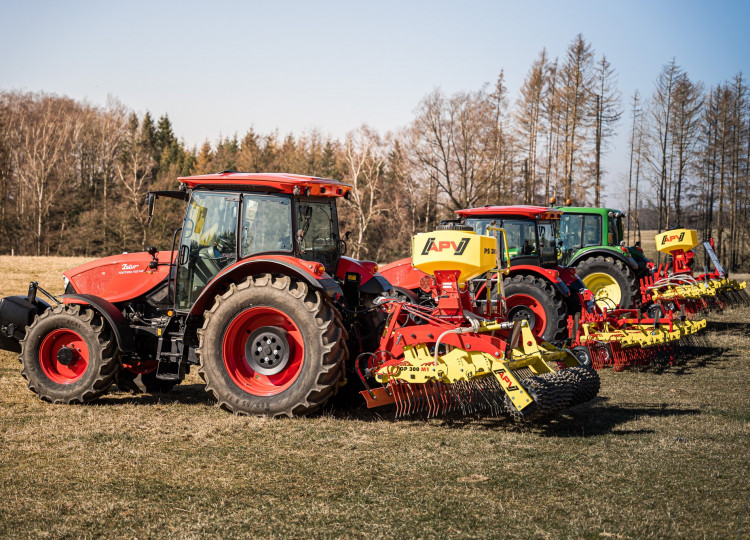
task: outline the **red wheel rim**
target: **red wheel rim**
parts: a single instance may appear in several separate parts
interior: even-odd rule
[[[46,335],[40,346],[39,353],[40,364],[43,372],[52,381],[59,384],[71,384],[81,378],[87,369],[89,362],[89,349],[82,337],[75,331],[67,329],[56,329]]]
[[[525,319],[529,320],[529,325],[534,335],[539,336],[543,334],[547,324],[545,311],[542,305],[534,297],[519,294],[515,294],[507,298],[508,316],[509,320],[521,319]]]
[[[224,335],[222,349],[224,364],[230,377],[235,384],[244,391],[255,396],[270,396],[278,394],[289,388],[297,379],[304,363],[304,345],[302,335],[298,327],[290,317],[278,309],[267,306],[256,306],[248,309],[238,314],[230,323]],[[248,341],[253,333],[260,329],[274,327],[284,334],[286,349],[288,353],[286,362],[278,373],[266,375],[253,368],[253,361],[246,356]]]

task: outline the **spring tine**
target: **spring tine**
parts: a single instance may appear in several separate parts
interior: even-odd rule
[[[410,384],[412,395],[413,400],[412,407],[412,414],[419,414],[422,410],[422,384],[414,384]]]
[[[437,383],[439,395],[440,409],[441,414],[449,412],[447,397],[445,388],[445,384],[441,381],[438,381]]]
[[[434,417],[436,417],[440,414],[441,410],[441,404],[440,381],[433,381],[434,401]]]
[[[427,389],[425,384],[419,384],[414,386],[417,391],[417,399],[416,408],[415,412],[421,413],[427,409],[427,400],[426,389]]]
[[[429,417],[429,399],[427,391],[427,386],[428,385],[424,384],[417,385],[419,394],[419,413],[427,409],[428,419]]]
[[[466,407],[463,397],[461,394],[461,381],[458,381],[452,385],[451,389],[454,393],[454,397],[458,400],[461,410],[462,414],[465,415],[467,414]]]
[[[436,416],[436,391],[435,384],[432,380],[427,387],[427,395],[429,408],[428,411],[428,418],[432,418]]]
[[[479,406],[481,402],[478,398],[477,393],[470,382],[464,382],[465,390],[467,394],[467,401],[469,402],[472,414],[479,411]]]
[[[433,417],[437,417],[441,411],[441,404],[440,381],[435,381],[431,384],[433,384],[434,396],[434,404],[435,408]]]
[[[405,414],[406,404],[405,388],[403,383],[399,381],[398,386],[397,384],[399,399],[399,418],[403,418]]]
[[[410,417],[412,408],[412,395],[413,391],[410,383],[405,383],[404,388],[405,402],[406,408],[405,415]]]
[[[425,394],[427,406],[427,419],[431,418],[433,410],[431,394],[432,394],[432,382],[428,381],[425,385]]]
[[[446,406],[446,413],[453,412],[456,408],[457,405],[453,397],[450,387],[452,385],[445,383],[441,383],[442,387],[443,394]]]
[[[395,406],[396,410],[395,411],[395,417],[397,420],[400,416],[401,403],[399,384],[398,382],[390,382],[389,385],[394,398]]]

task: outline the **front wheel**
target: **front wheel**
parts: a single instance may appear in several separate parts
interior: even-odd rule
[[[309,290],[306,284],[291,279],[265,274],[248,278],[239,285],[232,284],[226,293],[217,297],[214,306],[205,315],[204,325],[199,333],[200,374],[206,380],[206,391],[216,399],[221,407],[233,413],[274,416],[295,416],[309,414],[319,409],[335,394],[348,353],[345,342],[346,334],[339,315],[328,299],[318,291]]]
[[[25,338],[21,342],[22,351],[19,358],[23,366],[22,375],[27,379],[29,388],[45,401],[68,404],[89,402],[104,394],[112,384],[119,365],[119,351],[111,331],[100,315],[90,308],[74,305],[60,304],[39,314],[28,328]]]

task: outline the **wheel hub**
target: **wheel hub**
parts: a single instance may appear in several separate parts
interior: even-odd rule
[[[257,329],[249,335],[245,345],[245,359],[252,370],[266,376],[277,374],[282,371],[289,361],[290,353],[286,331],[282,328],[266,326]]]
[[[59,363],[65,366],[69,365],[73,362],[74,358],[74,349],[70,348],[67,346],[62,346],[57,353],[56,357]]]
[[[534,328],[536,323],[536,319],[535,315],[532,310],[524,307],[519,307],[512,310],[509,319],[513,322],[521,321],[524,320],[528,321],[529,327]]]

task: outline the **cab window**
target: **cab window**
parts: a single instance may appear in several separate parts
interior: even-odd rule
[[[291,214],[291,199],[287,197],[245,194],[242,199],[241,257],[247,257],[257,253],[274,252],[291,252],[293,248]]]
[[[601,245],[601,233],[602,225],[601,216],[597,215],[583,215],[583,247]]]

